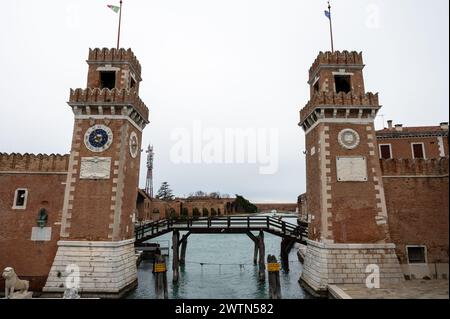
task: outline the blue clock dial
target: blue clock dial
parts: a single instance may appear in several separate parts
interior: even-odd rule
[[[95,129],[89,136],[89,142],[93,147],[98,148],[105,146],[108,141],[108,134],[105,130],[101,129]]]
[[[112,130],[108,127],[104,125],[95,125],[86,131],[84,139],[85,144],[87,149],[93,152],[98,153],[102,152],[108,149],[112,145],[113,139],[113,135]]]

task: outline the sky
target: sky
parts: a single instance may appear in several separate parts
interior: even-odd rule
[[[308,71],[319,51],[330,50],[329,25],[324,13],[326,0],[124,0],[121,46],[133,49],[143,68],[140,94],[150,111],[150,122],[143,134],[143,150],[150,142],[155,148],[154,185],[156,191],[163,181],[168,181],[177,196],[184,196],[199,190],[242,195],[254,202],[296,202],[298,195],[306,191],[305,180],[304,133],[298,126],[300,110],[309,100]],[[0,13],[0,152],[69,154],[73,124],[73,115],[67,103],[70,88],[86,87],[88,48],[116,47],[118,15],[107,8],[107,4],[118,5],[116,0],[35,0],[2,1]],[[388,119],[409,126],[434,125],[448,121],[449,88],[449,2],[445,0],[420,1],[415,0],[333,0],[332,9],[335,50],[363,51],[366,91],[379,92],[383,107],[376,121],[376,128],[381,128]],[[226,147],[226,137],[241,130],[248,132],[257,142],[244,144],[243,149]],[[247,154],[243,161],[219,159],[233,151]],[[145,152],[142,152],[140,186],[145,186]],[[187,159],[189,150],[205,155],[195,159],[194,153]],[[215,156],[207,157],[210,145]],[[200,132],[200,142],[195,140],[196,132]]]

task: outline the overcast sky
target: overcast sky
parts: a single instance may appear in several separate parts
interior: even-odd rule
[[[309,101],[308,70],[319,51],[330,50],[328,21],[324,15],[326,0],[124,0],[122,46],[132,48],[142,64],[143,74],[140,95],[150,109],[151,123],[144,131],[144,147],[151,142],[155,148],[155,189],[164,181],[168,181],[176,194],[181,196],[200,190],[243,195],[256,202],[295,202],[297,196],[305,191],[304,133],[298,126],[300,109]],[[0,13],[0,108],[0,152],[69,153],[74,116],[66,103],[70,88],[85,87],[87,74],[86,61],[89,47],[115,47],[117,16],[106,4],[118,4],[118,0],[47,0],[35,1],[16,0],[2,2]],[[435,125],[448,120],[449,16],[448,0],[336,0],[332,2],[336,49],[363,51],[366,67],[365,72],[366,90],[380,93],[383,118],[407,125]],[[177,164],[169,157],[175,143],[170,137],[177,128],[192,131],[196,120],[205,128],[214,128],[224,134],[226,128],[274,130],[279,133],[278,170],[274,174],[262,175],[257,164]],[[145,185],[145,152],[142,157],[141,186]],[[383,119],[380,115],[376,122],[377,128],[383,127]]]

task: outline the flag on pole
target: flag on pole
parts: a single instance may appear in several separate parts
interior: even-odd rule
[[[331,12],[327,10],[324,11],[326,17],[331,20]]]
[[[120,9],[120,7],[112,5],[111,5],[106,6],[115,12],[115,13],[119,13]]]

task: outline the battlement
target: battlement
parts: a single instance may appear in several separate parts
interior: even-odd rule
[[[434,159],[381,159],[380,162],[381,167],[383,176],[443,176],[448,175],[449,171],[449,157]]]
[[[97,62],[102,63],[121,63],[125,62],[131,64],[134,69],[140,76],[141,74],[141,66],[138,60],[131,49],[126,50],[122,48],[118,50],[114,48],[110,49],[106,48],[97,48],[93,49],[89,49],[89,54],[88,63],[93,63]]]
[[[110,105],[112,106],[117,105],[122,106],[131,105],[148,124],[149,118],[149,111],[147,107],[138,95],[137,91],[133,89],[114,89],[110,90],[106,88],[102,89],[97,88],[93,89],[88,88],[84,89],[71,89],[70,96],[69,105],[74,106],[79,106],[76,104],[102,104],[103,106]]]
[[[320,52],[309,71],[310,80],[312,78],[318,69],[322,65],[341,66],[357,66],[362,67],[364,66],[363,61],[362,52],[358,52],[354,51],[351,52],[347,51],[341,51],[343,52],[338,51],[332,52],[329,51],[325,52]]]
[[[312,98],[300,112],[301,123],[319,106],[327,106],[331,107],[342,106],[342,108],[352,109],[353,108],[359,109],[364,108],[373,108],[380,109],[378,93],[368,93],[357,95],[352,92],[346,93],[342,92],[338,93],[330,92],[321,92],[319,93],[315,93]]]
[[[52,155],[40,154],[37,155],[33,154],[24,154],[14,153],[10,154],[4,153],[0,153],[0,172],[57,172],[59,173],[68,171],[69,160],[70,156],[69,155],[51,154]]]

